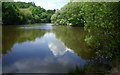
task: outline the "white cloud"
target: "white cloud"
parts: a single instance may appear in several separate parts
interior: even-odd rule
[[[63,5],[67,4],[70,0],[14,0],[16,3],[17,1],[24,2],[33,2],[38,6],[40,6],[48,10],[49,9],[60,9]]]
[[[63,7],[65,7],[63,6],[67,4],[63,4],[59,6],[59,9]]]
[[[71,0],[59,0],[57,1],[64,2],[69,2]]]
[[[27,2],[35,1],[37,0],[13,0],[16,1]]]
[[[46,2],[36,2],[34,3],[38,6],[40,6],[46,9],[54,9],[54,7],[58,6],[54,3]]]

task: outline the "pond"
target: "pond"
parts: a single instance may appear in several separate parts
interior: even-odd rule
[[[94,51],[91,50],[86,44],[84,40],[85,38],[86,32],[85,32],[83,27],[73,27],[57,25],[54,25],[50,23],[45,23],[41,24],[35,24],[21,25],[17,25],[3,26],[2,31],[2,72],[5,73],[68,73],[69,71],[77,66],[78,66],[81,68],[83,68],[85,64],[87,64],[90,59],[94,56]]]

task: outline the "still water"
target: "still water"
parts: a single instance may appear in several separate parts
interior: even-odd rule
[[[84,40],[86,33],[84,30],[84,28],[78,27],[59,26],[53,25],[49,23],[44,23],[42,24],[33,24],[25,25],[3,26],[2,38],[2,63],[3,73],[66,73],[71,69],[76,68],[74,67],[78,66],[82,68],[92,57],[94,52],[90,49],[87,46]]]

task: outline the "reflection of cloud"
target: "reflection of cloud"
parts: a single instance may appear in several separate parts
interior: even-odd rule
[[[1,58],[2,54],[2,41],[1,43],[2,39],[2,26],[0,24],[0,75],[1,75],[2,71],[2,56]]]
[[[51,41],[48,45],[51,51],[53,52],[54,56],[64,55],[64,53],[68,51],[72,52],[74,51],[70,49],[65,46],[64,43],[57,39],[55,39]]]
[[[53,33],[47,33],[43,36],[46,37],[55,36],[55,34]]]
[[[31,41],[32,44],[41,44],[45,43],[45,41],[38,38],[36,39],[34,40],[36,41]]]
[[[25,60],[21,60],[16,62],[13,64],[9,66],[3,67],[3,73],[62,73],[60,72],[64,73],[69,71],[68,70],[75,67],[75,66],[81,64],[75,61],[70,57],[65,56],[61,58],[55,59],[57,58],[52,57],[48,56],[50,57],[46,57],[46,58],[42,60],[39,58],[33,58]]]
[[[2,59],[0,57],[0,75],[2,74]]]

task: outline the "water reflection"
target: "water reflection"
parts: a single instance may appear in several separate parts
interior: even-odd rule
[[[2,60],[0,56],[0,74],[2,74]]]
[[[1,24],[0,24],[0,75],[2,73],[2,58],[1,58],[2,55],[1,55],[2,54],[2,27]],[[1,16],[0,16],[0,19],[1,19]],[[2,23],[0,22],[0,23]],[[0,12],[1,13],[1,12]]]
[[[26,41],[22,43],[17,43],[13,45],[13,47],[12,47],[12,52],[9,53],[5,55],[3,55],[3,73],[41,73],[42,72],[42,73],[65,73],[68,72],[68,70],[74,68],[76,65],[81,66],[81,67],[84,66],[85,63],[86,63],[86,60],[83,59],[81,59],[81,57],[77,56],[77,54],[76,53],[73,53],[73,51],[72,50],[69,50],[69,52],[65,52],[68,51],[68,50],[66,50],[67,49],[67,47],[65,47],[64,43],[59,40],[55,39],[55,34],[49,32],[49,33],[46,33],[45,35],[40,38],[37,38],[34,41]],[[49,49],[48,45],[51,44],[52,41],[54,41],[52,46],[54,46],[54,44],[55,44],[55,46],[57,46],[58,49],[57,48],[55,52],[58,53],[59,55],[58,57],[55,57],[55,54],[49,50],[52,50],[53,48]],[[58,44],[54,43],[56,41]],[[63,49],[63,50],[59,51],[60,49]],[[59,47],[58,45],[60,45]],[[62,56],[61,53],[62,53]],[[62,47],[64,47],[62,48]],[[21,55],[21,54],[23,54]],[[63,54],[65,54],[63,55]],[[71,53],[72,52],[72,53]],[[6,60],[7,59],[7,60]],[[57,67],[56,67],[57,66]]]
[[[74,50],[74,53],[75,51],[78,55],[79,56],[80,56],[84,59],[89,59],[93,57],[94,55],[94,51],[90,49],[87,45],[84,40],[86,35],[86,33],[83,28],[75,27],[69,27],[65,26],[67,27],[63,26],[55,26],[53,30],[53,34],[54,32],[56,36],[59,40],[60,38],[63,43],[64,41],[64,45],[69,48],[73,50]]]
[[[50,41],[48,45],[50,49],[54,55],[55,56],[60,56],[61,55],[62,56],[63,55],[68,51],[73,53],[73,50],[70,49],[65,46],[63,42],[60,41],[62,40],[56,39],[52,39],[54,40]]]
[[[14,44],[17,43],[21,43],[25,41],[31,41],[38,37],[40,37],[44,35],[46,31],[47,30],[42,30],[32,29],[28,30],[24,29],[19,29],[18,31],[17,27],[11,26],[3,26],[3,30],[1,31],[3,31],[2,36],[3,40],[2,38],[2,46],[3,44],[2,49],[3,54],[7,54],[8,49],[10,51]]]
[[[48,24],[50,23],[46,24],[42,23],[44,24],[38,24],[26,25],[23,27],[19,27],[19,29],[52,29],[52,24]],[[34,25],[36,26],[33,26]]]
[[[72,28],[64,26],[65,27],[57,26],[53,26],[50,24],[39,25],[37,24],[36,25],[32,25],[8,26],[3,26],[3,43],[2,41],[3,46],[2,51],[3,49],[2,63],[3,61],[3,73],[44,73],[58,73],[56,72],[63,73],[61,72],[65,73],[69,71],[68,70],[73,68],[76,66],[80,66],[81,68],[85,65],[89,58],[91,58],[93,53],[86,45],[84,41],[85,34],[82,28]],[[73,36],[74,34],[74,38]]]
[[[61,58],[57,58],[56,60],[56,58],[52,56],[48,56],[44,59],[37,58],[33,58],[22,60],[21,60],[14,62],[15,63],[9,66],[3,67],[3,72],[6,73],[65,73],[70,69],[71,69],[77,65],[81,65],[81,67],[84,63],[84,61],[78,62],[77,62],[70,57],[66,56],[65,56]]]

